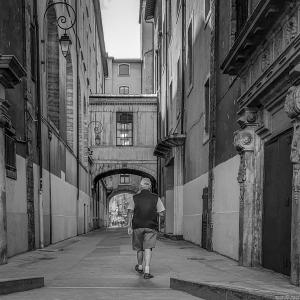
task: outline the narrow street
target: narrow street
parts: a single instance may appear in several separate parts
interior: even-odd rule
[[[41,300],[88,299],[159,299],[165,300],[178,299],[200,299],[178,291],[174,291],[169,288],[170,277],[175,275],[179,265],[173,265],[177,254],[179,255],[185,251],[172,241],[163,241],[159,243],[159,248],[154,251],[152,272],[156,276],[151,280],[146,280],[134,271],[135,259],[135,252],[132,251],[129,238],[125,230],[116,230],[98,231],[57,244],[47,248],[43,251],[37,251],[18,256],[10,260],[9,264],[0,268],[0,277],[45,276],[45,288],[3,296],[0,299],[21,300],[37,299]]]

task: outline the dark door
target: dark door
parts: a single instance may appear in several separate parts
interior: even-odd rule
[[[264,181],[263,216],[263,238],[262,242],[263,258],[263,266],[267,268],[283,274],[290,275],[290,261],[291,239],[291,207],[292,185],[292,164],[290,160],[290,155],[292,132],[288,131],[277,137],[265,145]]]
[[[202,248],[207,249],[207,236],[208,218],[208,189],[206,186],[203,190],[202,199],[203,199],[203,203],[202,222]]]

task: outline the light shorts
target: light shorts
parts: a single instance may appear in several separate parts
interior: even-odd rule
[[[157,231],[153,229],[147,228],[138,228],[133,230],[132,241],[132,246],[133,250],[139,251],[143,251],[145,249],[150,249],[155,248],[157,236]]]

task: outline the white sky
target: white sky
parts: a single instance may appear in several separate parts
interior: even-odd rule
[[[105,44],[108,55],[117,58],[140,58],[140,29],[138,20],[139,16],[139,6],[140,0],[100,0],[102,11],[102,15],[104,31]]]

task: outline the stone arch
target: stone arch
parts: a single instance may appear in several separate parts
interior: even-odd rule
[[[107,203],[109,203],[111,199],[115,196],[122,194],[128,193],[129,194],[133,194],[137,193],[137,189],[136,191],[135,187],[131,186],[132,187],[123,188],[119,188],[111,192],[107,197]]]
[[[56,12],[54,7],[52,5],[47,12],[46,18],[47,22],[46,58],[47,74],[47,116],[49,120],[51,120],[58,130],[60,129],[60,105],[59,100],[60,98],[59,91],[59,38],[57,24],[57,17]],[[48,4],[53,3],[50,0]]]
[[[129,174],[136,175],[149,178],[152,184],[152,191],[155,192],[157,191],[157,185],[156,178],[150,174],[140,170],[125,168],[121,168],[119,169],[114,169],[106,171],[103,172],[95,176],[94,181],[93,179],[94,187],[97,183],[97,182],[103,178],[114,175],[121,174]]]
[[[74,92],[73,71],[73,67],[71,55],[69,54],[66,58],[66,133],[67,143],[72,149],[74,152],[74,132],[75,134],[74,125]]]

